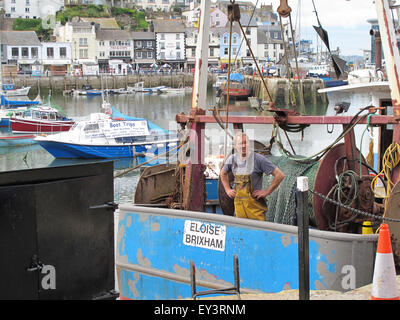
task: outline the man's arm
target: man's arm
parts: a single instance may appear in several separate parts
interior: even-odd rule
[[[226,172],[223,167],[220,172],[221,180],[223,186],[229,198],[233,199],[236,195],[236,191],[231,188],[229,182],[229,177],[227,172]]]
[[[264,198],[270,194],[280,185],[281,181],[285,178],[285,174],[277,167],[271,173],[274,177],[273,181],[271,183],[266,190],[257,190],[253,191],[252,196],[257,199],[259,199]]]

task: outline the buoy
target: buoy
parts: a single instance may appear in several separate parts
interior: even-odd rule
[[[387,224],[382,224],[380,228],[378,242],[378,246],[376,256],[375,263],[371,296],[371,300],[399,300],[398,288],[394,261],[390,237],[389,229]]]
[[[373,234],[372,223],[371,221],[364,221],[363,223],[362,230],[362,234]]]

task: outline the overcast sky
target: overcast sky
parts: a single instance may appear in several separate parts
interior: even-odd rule
[[[362,55],[362,49],[370,49],[371,41],[369,33],[370,25],[367,21],[369,19],[376,19],[375,5],[372,0],[314,0],[319,19],[324,29],[328,32],[331,49],[336,49],[336,47],[340,47],[342,55]],[[288,4],[292,9],[292,23],[296,24],[297,11],[298,3],[301,2],[301,38],[312,40],[314,45],[316,41],[316,34],[311,25],[317,25],[317,21],[312,2],[312,0],[288,0]],[[272,4],[275,12],[279,4],[280,0],[259,0],[257,4]],[[257,3],[257,0],[252,0],[253,4]]]

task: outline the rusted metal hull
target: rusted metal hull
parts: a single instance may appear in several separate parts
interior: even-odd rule
[[[298,250],[297,227],[220,215],[178,210],[140,207],[120,204],[116,256],[116,265],[121,299],[172,299],[187,298],[191,296],[190,275],[190,261],[194,262],[196,267],[198,291],[210,289],[231,287],[234,281],[232,261],[233,255],[237,255],[239,260],[241,293],[260,292],[278,292],[285,289],[298,289]],[[360,235],[310,230],[310,289],[327,289],[344,291],[363,286],[372,282],[377,235]],[[219,232],[210,233],[211,227]]]

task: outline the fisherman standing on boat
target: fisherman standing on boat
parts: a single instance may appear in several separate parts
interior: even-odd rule
[[[280,184],[285,176],[283,172],[265,157],[257,153],[253,152],[250,148],[250,142],[248,136],[242,132],[235,134],[234,143],[235,152],[228,157],[221,171],[221,181],[228,196],[234,200],[235,210],[236,217],[253,219],[266,221],[265,213],[267,208],[265,197],[272,193]],[[272,174],[274,178],[271,184],[264,190],[262,188],[262,181],[264,173],[268,175]],[[235,177],[234,181],[235,185],[233,190],[229,183],[228,173],[232,171]]]

